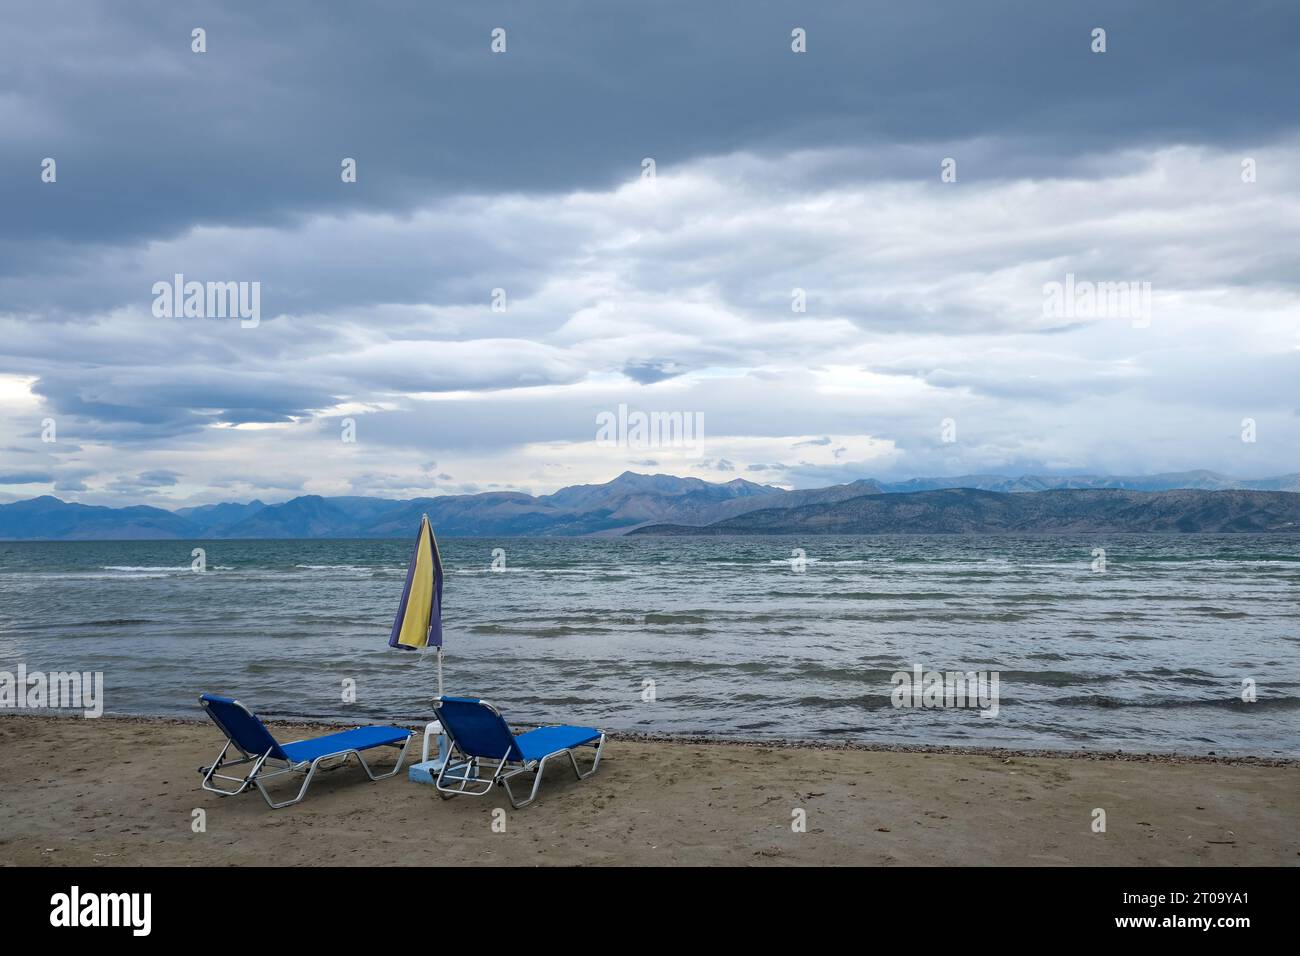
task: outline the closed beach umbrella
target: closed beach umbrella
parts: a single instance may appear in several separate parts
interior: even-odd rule
[[[438,547],[428,516],[424,514],[409,564],[404,588],[389,640],[390,647],[420,650],[432,646],[437,648],[438,682],[438,694],[442,695],[442,643],[441,605],[443,584],[443,570]]]

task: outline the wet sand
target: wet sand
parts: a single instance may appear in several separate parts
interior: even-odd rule
[[[499,789],[487,797],[440,801],[431,787],[409,783],[405,775],[371,783],[356,765],[318,775],[305,802],[272,812],[256,793],[224,798],[200,790],[197,767],[212,761],[223,741],[215,727],[203,723],[117,718],[96,720],[0,715],[0,865],[346,865],[350,864],[679,865],[740,864],[919,865],[1300,865],[1300,764],[1274,760],[1043,754],[1000,751],[918,751],[610,738],[598,774],[578,783],[565,763],[548,769],[537,803],[514,811]],[[324,733],[326,728],[270,724],[281,741]],[[1106,833],[1092,832],[1095,808],[1106,812]],[[193,832],[194,810],[206,811],[206,832]],[[504,808],[505,832],[493,832],[495,808]],[[797,809],[806,812],[806,833],[793,830]]]

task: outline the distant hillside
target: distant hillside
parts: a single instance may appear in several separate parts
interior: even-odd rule
[[[194,530],[189,521],[172,512],[146,506],[112,508],[63,502],[51,495],[0,506],[0,539],[14,540],[33,539],[49,540],[68,539],[170,539],[186,537]]]
[[[964,489],[868,495],[833,503],[808,505],[784,510],[764,509],[699,527],[656,525],[636,529],[633,534],[662,535],[745,535],[1032,533],[1110,532],[1203,533],[1248,532],[1300,532],[1300,494],[1274,491],[1198,491],[1137,492],[1114,489],[1066,489],[1022,494]]]
[[[946,478],[919,478],[880,484],[883,491],[895,493],[961,488],[1005,492],[1032,492],[1063,489],[1117,489],[1139,491],[1159,491],[1183,489],[1206,490],[1270,490],[1300,492],[1300,474],[1254,480],[1240,479],[1206,470],[1196,470],[1186,472],[1139,476],[1034,476],[970,475]]]
[[[233,525],[247,518],[266,507],[264,503],[256,499],[247,503],[225,503],[178,509],[175,514],[185,519],[198,529],[208,531]]]

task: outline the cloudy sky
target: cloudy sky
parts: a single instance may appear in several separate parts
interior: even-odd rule
[[[1249,478],[1300,471],[1300,10],[1291,2],[679,2],[123,3],[6,3],[0,31],[0,502],[46,493],[89,503],[179,505],[314,493],[406,496],[504,489],[544,492],[632,469],[807,487],[864,477],[1051,472],[1131,474],[1209,468]],[[155,282],[259,282],[261,321],[156,315]],[[595,442],[597,416],[619,408],[703,415],[704,439],[679,448]],[[1149,305],[1048,307],[1047,288],[1133,282]],[[206,53],[192,52],[194,28],[206,30]],[[343,159],[356,159],[356,182],[343,182]],[[806,53],[792,50],[794,29],[806,30]],[[493,29],[505,30],[505,52],[492,51]]]

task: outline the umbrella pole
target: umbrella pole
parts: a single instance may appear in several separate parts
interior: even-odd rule
[[[443,696],[443,677],[442,666],[443,650],[441,645],[439,645],[436,652],[437,666],[437,674],[438,696]]]

